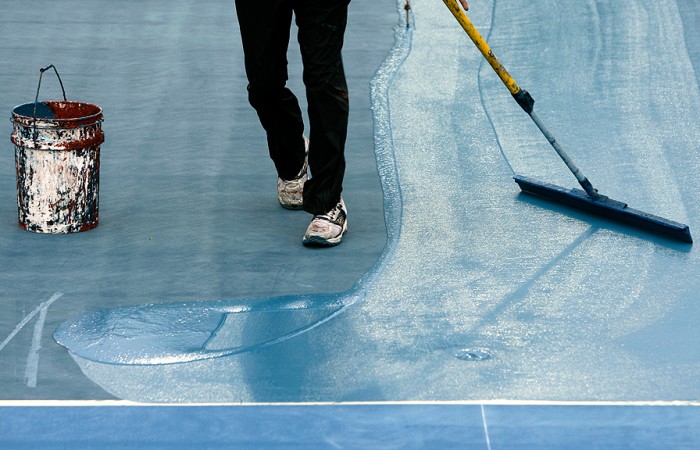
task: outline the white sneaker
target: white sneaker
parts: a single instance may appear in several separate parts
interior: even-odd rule
[[[324,214],[314,216],[303,238],[303,244],[311,246],[334,246],[340,244],[344,235],[347,230],[347,209],[342,198],[341,198],[338,204],[330,211]]]
[[[303,166],[298,175],[293,180],[284,180],[278,177],[277,187],[278,193],[278,199],[281,206],[287,209],[295,210],[302,209],[303,205],[303,188],[305,183],[308,179],[308,157],[309,141],[304,136],[305,148],[305,158]]]

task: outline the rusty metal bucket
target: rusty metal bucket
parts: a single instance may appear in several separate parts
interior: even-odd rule
[[[59,234],[85,231],[98,226],[100,147],[105,138],[101,128],[103,117],[101,108],[93,104],[66,100],[62,82],[55,67],[51,65],[41,70],[35,102],[16,106],[12,112],[13,129],[11,139],[15,147],[19,225],[22,229],[39,233]],[[54,69],[63,90],[63,101],[38,101],[42,73],[50,68]]]

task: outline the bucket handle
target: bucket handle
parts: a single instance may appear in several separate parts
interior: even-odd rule
[[[57,77],[62,90],[64,101],[68,101],[67,100],[64,87],[60,76],[55,66],[52,64],[48,66],[40,69],[40,75],[36,95],[34,105],[33,115],[34,123],[36,123],[36,112],[38,100],[42,77],[44,72],[52,68],[53,68],[55,73]]]

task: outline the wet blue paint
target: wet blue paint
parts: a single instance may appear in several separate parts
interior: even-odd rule
[[[268,299],[256,299],[210,302],[168,303],[103,310],[63,323],[54,334],[56,341],[81,358],[101,363],[133,365],[151,365],[181,363],[232,355],[276,344],[311,330],[340,313],[346,305],[344,296],[330,294],[313,296],[291,296]]]
[[[23,116],[30,117],[42,118],[47,119],[51,119],[55,118],[54,112],[43,102],[36,102],[36,116],[34,113],[34,103],[29,103],[23,104],[18,106],[13,109],[13,113]]]

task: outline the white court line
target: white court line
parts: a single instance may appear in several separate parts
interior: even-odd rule
[[[485,413],[484,404],[480,405],[481,410],[482,422],[484,430],[486,440],[487,448],[489,450],[491,450],[491,446],[490,439],[487,422]]]
[[[259,403],[143,403],[124,400],[0,400],[0,407],[113,407],[117,406],[130,407],[151,407],[155,406],[166,407],[230,407],[234,406],[243,407],[296,407],[363,406],[500,406],[579,406],[602,407],[700,407],[700,401],[548,401],[508,400],[475,400],[453,401],[380,401],[358,402],[281,402]]]

